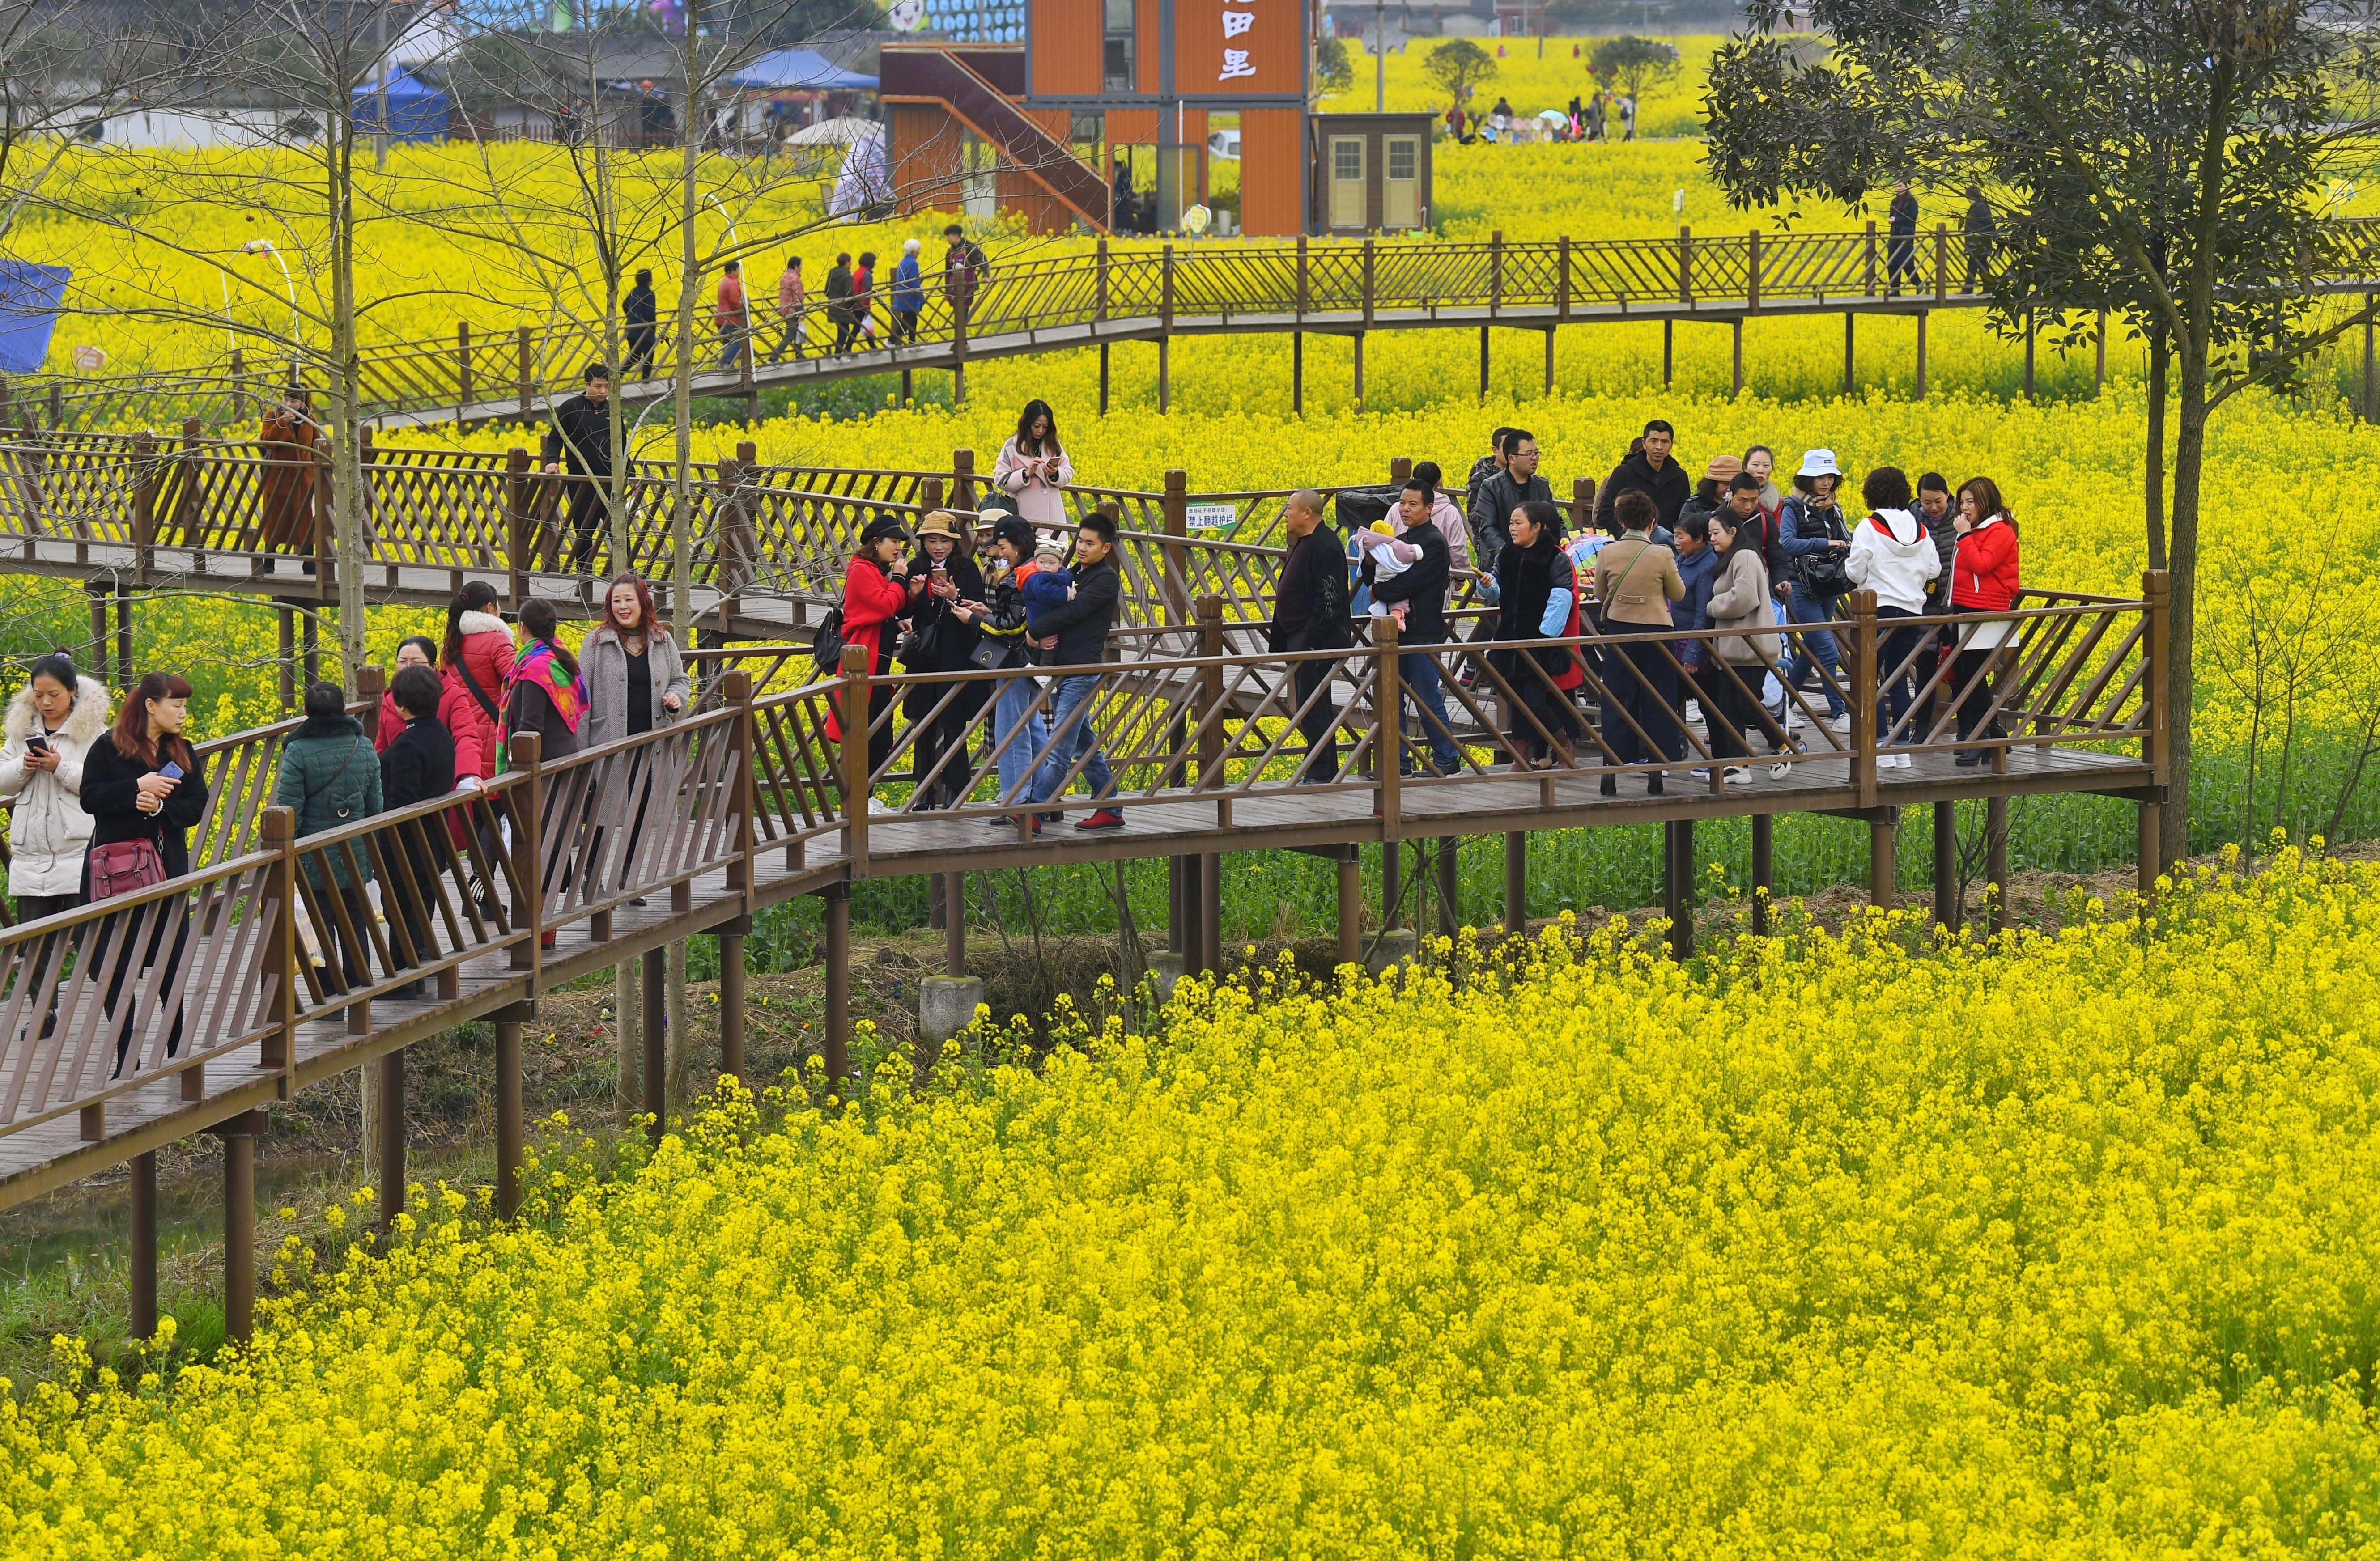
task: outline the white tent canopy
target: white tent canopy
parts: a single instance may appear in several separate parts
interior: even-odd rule
[[[875,121],[851,116],[843,116],[826,120],[796,131],[787,138],[787,144],[803,146],[822,145],[852,146],[865,140],[880,139],[883,127]]]

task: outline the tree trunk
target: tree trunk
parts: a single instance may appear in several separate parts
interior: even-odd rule
[[[337,594],[341,681],[350,699],[358,696],[358,672],[366,659],[364,576],[367,551],[360,456],[353,250],[354,127],[351,105],[341,91],[328,101],[328,134],[323,147],[326,204],[330,224],[328,254],[333,292],[326,385],[330,416],[331,501]],[[379,1163],[378,1069],[368,1063],[357,1071],[360,1116],[359,1154],[368,1172]]]
[[[2169,359],[2161,333],[2153,331],[2148,334],[2147,426],[2144,478],[2148,568],[2168,568],[2168,548],[2165,514],[2166,428]]]
[[[2200,488],[2208,417],[2206,356],[2203,342],[2186,342],[2180,353],[2181,383],[2174,455],[2168,560],[2169,602],[2168,661],[2166,670],[2169,716],[2168,801],[2161,812],[2161,853],[2168,865],[2189,855],[2189,793],[2192,753],[2195,575],[2198,561]]]

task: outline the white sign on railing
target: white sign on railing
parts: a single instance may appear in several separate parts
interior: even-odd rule
[[[1185,507],[1185,528],[1191,530],[1220,529],[1234,526],[1238,517],[1237,506],[1228,503],[1193,503]]]

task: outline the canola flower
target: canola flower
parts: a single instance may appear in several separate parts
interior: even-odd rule
[[[1434,973],[1307,990],[1279,975],[1178,998],[1160,1037],[1081,1028],[1037,1071],[993,1063],[980,1036],[923,1092],[895,1065],[850,1103],[794,1107],[779,1131],[731,1099],[616,1180],[543,1163],[528,1221],[491,1228],[453,1191],[416,1195],[412,1235],[278,1301],[252,1352],[164,1384],[94,1376],[0,1400],[0,1554],[11,1556],[1479,1555],[2362,1555],[2380,1548],[2380,1451],[2372,1419],[2380,1153],[2371,1129],[2380,970],[2380,870],[2289,854],[2249,882],[2210,870],[2167,887],[2149,927],[2112,914],[1985,946],[1889,917],[1741,944],[1686,971],[1633,928],[1552,929],[1509,962],[1466,949]]]

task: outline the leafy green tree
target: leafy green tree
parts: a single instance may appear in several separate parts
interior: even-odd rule
[[[1673,43],[1634,36],[1620,36],[1603,39],[1596,44],[1589,60],[1589,71],[1599,81],[1609,83],[1641,104],[1645,87],[1669,79],[1680,70],[1680,54]]]
[[[1439,42],[1426,58],[1425,69],[1431,80],[1447,91],[1455,104],[1467,103],[1475,87],[1497,72],[1495,57],[1473,40],[1457,38]]]
[[[1344,41],[1335,36],[1326,36],[1315,47],[1312,79],[1314,95],[1318,98],[1344,93],[1352,90],[1354,83],[1353,65]]]

